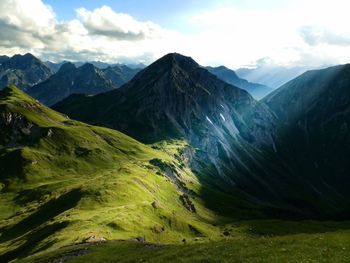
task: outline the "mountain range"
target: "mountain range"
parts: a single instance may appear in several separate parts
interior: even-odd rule
[[[350,64],[305,72],[257,101],[245,88],[267,89],[263,86],[242,80],[232,71],[226,68],[204,68],[190,57],[171,52],[140,71],[121,66],[100,69],[88,63],[78,67],[71,63],[66,63],[40,83],[31,84],[22,91],[11,84],[0,92],[0,205],[0,261],[57,262],[74,259],[78,262],[109,261],[120,256],[142,261],[141,251],[162,261],[176,260],[173,255],[183,256],[197,253],[193,262],[201,262],[206,260],[230,262],[233,255],[255,262],[263,256],[269,261],[279,259],[301,261],[347,259],[349,229],[350,201],[348,173],[350,168],[347,158],[350,153],[349,127],[350,123]],[[189,244],[191,245],[165,246],[161,244]],[[333,253],[322,253],[328,250],[331,243]],[[162,253],[170,250],[174,251],[163,257]],[[214,260],[208,251],[216,252]],[[14,58],[4,58],[4,64]]]
[[[4,56],[0,59],[0,64],[3,60],[3,68],[0,72],[0,76],[2,75],[2,82],[0,88],[4,88],[10,84],[14,84],[45,104],[50,106],[58,102],[72,94],[84,94],[93,95],[113,89],[118,88],[132,79],[139,71],[145,67],[143,64],[132,64],[128,65],[118,64],[110,64],[99,61],[86,62],[72,62],[64,61],[57,63],[47,61],[43,63],[38,59],[29,53],[23,56],[21,55],[16,55],[11,58]],[[238,77],[234,71],[222,66],[220,67],[207,67],[208,70],[219,78],[252,94],[255,99],[260,99],[273,90],[266,86],[260,84],[252,83]],[[112,87],[109,82],[112,82]]]
[[[130,80],[140,69],[143,65],[139,64],[130,66],[119,64],[111,65],[106,63],[98,62],[87,63],[79,62],[72,63],[70,62],[54,63],[48,62],[43,63],[37,58],[29,53],[24,55],[16,55],[12,57],[0,56],[0,90],[12,83],[29,94],[47,105],[52,105],[72,94],[76,93],[80,93],[92,95],[114,89],[119,87]]]
[[[240,68],[236,70],[238,76],[251,82],[259,83],[267,86],[273,88],[271,89],[276,89],[310,69],[307,67],[294,67],[272,66],[266,65],[262,64],[264,65],[259,65],[255,68]]]
[[[264,85],[255,83],[248,82],[247,80],[238,77],[236,73],[232,70],[225,67],[226,66],[221,66],[219,67],[207,67],[208,71],[215,75],[222,80],[228,83],[248,91],[255,99],[259,100],[268,94],[273,91],[273,89]]]
[[[52,105],[74,93],[95,94],[107,91],[116,88],[112,81],[106,77],[103,71],[90,64],[85,64],[77,69],[74,64],[70,63],[63,64],[58,72],[45,81],[29,88],[27,93],[36,98],[43,103],[47,105]]]
[[[295,163],[298,157],[305,161],[306,157],[297,152],[307,153],[308,145],[283,122],[278,110],[286,104],[286,109],[282,108],[282,112],[290,112],[289,106],[293,105],[289,94],[283,97],[284,104],[280,102],[273,104],[272,98],[284,90],[296,91],[292,88],[288,88],[289,83],[277,90],[261,102],[256,101],[245,91],[222,81],[203,68],[190,58],[175,54],[169,54],[154,63],[136,75],[134,79],[119,89],[92,97],[83,95],[70,97],[53,107],[73,118],[96,125],[100,125],[119,130],[146,143],[175,138],[184,138],[194,147],[199,149],[192,163],[192,169],[203,175],[201,179],[228,193],[237,192],[254,202],[275,208],[285,209],[304,214],[326,216],[336,213],[346,213],[349,206],[348,198],[342,199],[347,194],[340,182],[344,175],[331,176],[328,171],[324,184],[319,182],[317,160],[307,156],[307,166],[303,167]],[[286,155],[284,151],[292,141],[298,150],[291,155]],[[334,152],[329,144],[319,144],[326,148],[318,154]],[[333,166],[347,167],[333,159]],[[310,85],[302,74],[301,78],[304,86]],[[308,90],[310,98],[320,98]],[[309,181],[305,184],[305,178],[301,174],[308,174]],[[326,83],[323,78],[319,78],[322,83]],[[309,96],[303,95],[302,101]],[[300,102],[300,93],[296,97]],[[282,132],[286,130],[291,132],[289,134]],[[327,136],[321,140],[330,140]],[[311,107],[311,103],[303,107]],[[301,125],[299,121],[295,124]]]
[[[141,63],[135,64],[129,64],[111,63],[113,64],[103,62],[101,61],[86,61],[88,62],[77,61],[73,62],[69,61],[64,61],[56,63],[49,61],[45,61],[44,64],[48,67],[55,72],[57,72],[63,64],[68,63],[68,62],[73,63],[76,67],[80,67],[85,64],[87,63],[91,64],[100,69],[105,69],[109,67],[122,67],[124,66],[130,69],[136,70],[140,70],[146,67],[145,65]],[[3,56],[6,57],[8,56]],[[1,57],[0,60],[1,62]]]

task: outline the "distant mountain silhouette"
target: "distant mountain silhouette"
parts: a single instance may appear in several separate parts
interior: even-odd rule
[[[218,67],[207,67],[208,71],[215,75],[219,78],[230,84],[231,84],[240,88],[248,91],[254,98],[258,100],[262,98],[268,94],[269,93],[273,91],[273,89],[264,85],[249,82],[246,80],[238,77],[236,73],[232,70],[225,67],[225,66],[222,66]]]

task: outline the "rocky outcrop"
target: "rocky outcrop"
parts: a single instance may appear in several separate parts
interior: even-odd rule
[[[27,120],[24,116],[20,114],[15,112],[5,111],[0,111],[0,148],[6,148],[19,147],[25,145],[36,142],[39,139],[44,136],[49,136],[53,132],[49,129],[45,129],[37,126]]]

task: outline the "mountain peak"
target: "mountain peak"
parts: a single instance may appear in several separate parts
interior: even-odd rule
[[[32,59],[37,59],[34,55],[30,53],[27,53],[22,56],[23,57],[29,59],[29,58]]]
[[[88,62],[88,63],[83,64],[80,68],[83,69],[89,69],[89,70],[93,69],[94,70],[96,68],[93,64]]]
[[[196,62],[190,57],[182,55],[178,53],[169,53],[158,60],[151,65],[155,66],[166,67],[177,65],[186,70],[199,66],[200,65]]]
[[[95,73],[98,69],[91,63],[87,63],[83,64],[83,65],[79,67],[79,69],[81,72],[85,72],[87,74]]]
[[[60,68],[58,72],[59,73],[63,73],[61,72],[65,73],[69,71],[72,71],[76,69],[76,67],[73,63],[69,62],[67,62],[63,64]]]

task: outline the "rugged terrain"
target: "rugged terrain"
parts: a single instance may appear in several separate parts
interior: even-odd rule
[[[78,68],[73,64],[68,62],[61,66],[58,72],[45,81],[38,84],[32,87],[26,92],[46,105],[52,105],[62,100],[72,94],[96,94],[117,88],[113,84],[113,82],[104,75],[103,71],[88,63]]]
[[[45,65],[38,59],[28,52],[27,54],[23,55],[15,55],[11,58],[4,56],[0,59],[0,90],[11,84],[17,85],[20,89],[24,90],[49,78],[54,72],[49,68]]]

